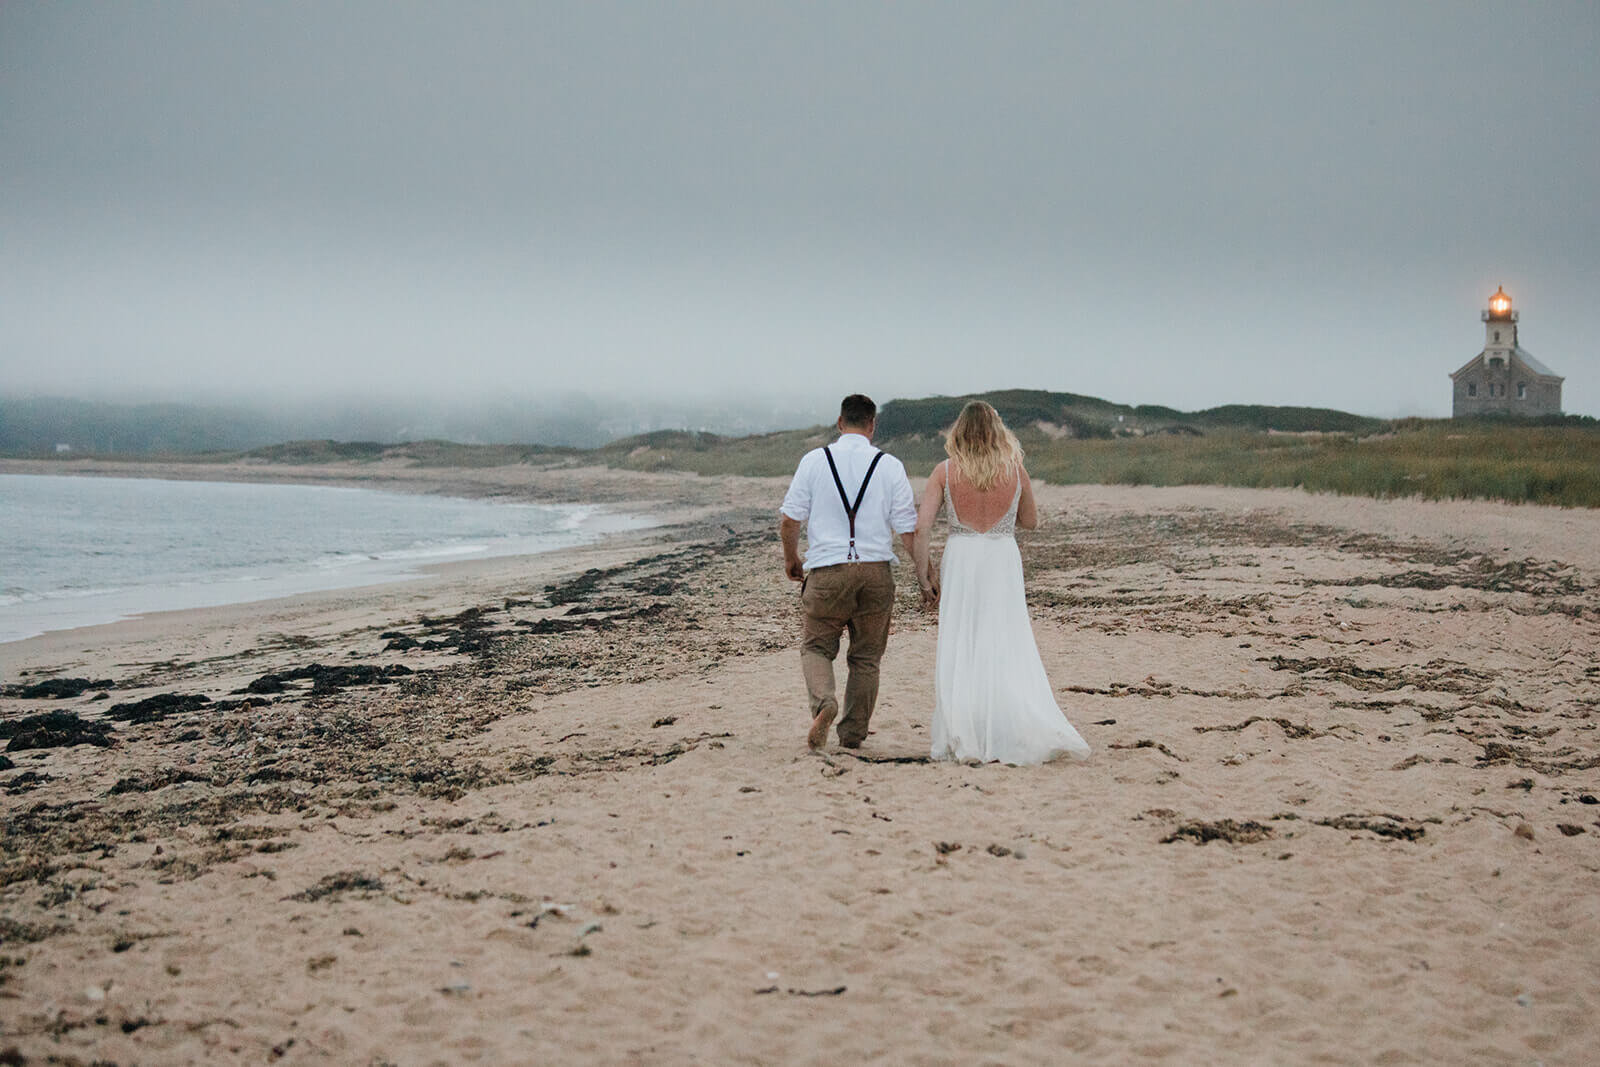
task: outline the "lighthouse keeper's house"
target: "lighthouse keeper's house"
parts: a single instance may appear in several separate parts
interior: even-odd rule
[[[1538,416],[1560,414],[1563,377],[1557,375],[1518,345],[1518,313],[1512,309],[1512,302],[1501,286],[1489,300],[1489,306],[1481,315],[1486,328],[1485,349],[1450,376],[1453,383],[1453,417],[1484,415]]]

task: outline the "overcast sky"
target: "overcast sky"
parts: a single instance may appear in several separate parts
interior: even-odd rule
[[[1482,349],[1485,299],[1502,282],[1522,313],[1522,345],[1563,376],[1567,411],[1600,415],[1600,3],[1361,3],[655,2],[6,2],[0,3],[0,390],[173,398],[381,391],[534,396],[562,389],[896,397],[1038,387],[1192,409],[1233,402],[1326,406],[1372,415],[1449,414],[1449,374]]]

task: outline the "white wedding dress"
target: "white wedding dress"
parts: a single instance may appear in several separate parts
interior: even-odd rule
[[[1068,756],[1086,760],[1091,749],[1059,709],[1038,652],[1025,599],[1021,559],[1014,533],[1021,488],[1021,478],[1007,514],[987,531],[977,532],[960,522],[946,481],[945,502],[949,518],[949,534],[942,562],[934,712],[931,733],[933,759],[1034,764]]]

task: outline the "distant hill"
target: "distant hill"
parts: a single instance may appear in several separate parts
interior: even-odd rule
[[[294,436],[284,422],[244,409],[172,403],[129,404],[50,397],[0,397],[0,454],[15,455],[53,454],[59,450],[80,453],[134,455],[189,453],[247,449]]]
[[[226,455],[229,459],[240,458],[295,465],[374,462],[382,460],[402,460],[419,467],[490,467],[526,463],[545,463],[585,453],[572,447],[537,445],[464,444],[450,441],[428,440],[389,444],[367,441],[342,442],[328,439],[311,439],[286,442]]]
[[[189,455],[267,450],[263,457],[285,462],[289,455],[312,454],[330,459],[353,458],[405,442],[604,449],[609,454],[671,445],[671,452],[706,451],[749,432],[750,409],[736,404],[725,411],[664,406],[657,410],[578,397],[563,402],[483,404],[424,410],[383,404],[303,406],[293,410],[173,403],[122,403],[73,399],[0,396],[0,454]],[[905,443],[914,454],[916,442],[940,436],[970,398],[988,400],[1019,431],[1034,429],[1052,438],[1101,439],[1157,433],[1195,433],[1228,428],[1259,431],[1371,433],[1383,427],[1382,421],[1327,409],[1233,405],[1187,413],[1161,406],[1120,404],[1091,396],[1035,390],[1004,390],[964,396],[892,400],[880,410],[879,441]],[[702,426],[700,431],[666,429],[628,436],[631,429],[652,423]],[[784,425],[775,409],[758,416],[769,427]],[[370,443],[333,447],[333,441]]]
[[[1106,442],[1231,433],[1249,435],[1316,432],[1363,435],[1387,430],[1388,422],[1326,409],[1233,405],[1188,413],[1160,406],[1132,406],[1083,395],[1032,390],[1006,390],[960,396],[888,401],[880,408],[875,443],[899,456],[912,472],[923,473],[944,458],[943,435],[969,400],[978,399],[991,403],[1018,433],[1030,453],[1044,459],[1075,441]],[[638,470],[683,470],[706,474],[788,475],[804,451],[828,442],[835,435],[831,424],[758,435],[731,436],[683,431],[660,431],[621,438],[594,450],[592,455],[609,465]]]
[[[594,448],[625,435],[661,426],[697,426],[729,433],[745,433],[792,425],[814,415],[791,415],[776,405],[715,398],[691,401],[644,401],[573,394],[552,394],[532,397],[395,401],[382,398],[321,398],[301,403],[261,401],[212,405],[192,403],[136,403],[56,397],[0,395],[0,455],[35,456],[61,453],[140,456],[238,452],[289,442],[375,442],[385,446],[406,442],[449,441],[474,445],[534,445]]]
[[[1236,429],[1253,431],[1371,433],[1384,429],[1386,421],[1329,409],[1282,406],[1228,405],[1187,413],[1167,407],[1149,405],[1131,406],[1084,395],[1028,390],[1008,390],[959,396],[890,401],[879,411],[878,438],[884,441],[945,432],[967,402],[975,399],[989,402],[1014,429],[1039,428],[1051,435],[1093,440],[1156,433],[1190,433],[1207,430]]]

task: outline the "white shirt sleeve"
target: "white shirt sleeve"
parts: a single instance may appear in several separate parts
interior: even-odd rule
[[[782,514],[795,521],[804,522],[809,519],[811,507],[812,479],[807,468],[813,462],[814,451],[802,457],[780,508]]]
[[[903,464],[896,458],[894,472],[896,476],[893,480],[890,514],[890,525],[894,532],[902,534],[914,532],[918,525],[918,511],[916,501]]]

